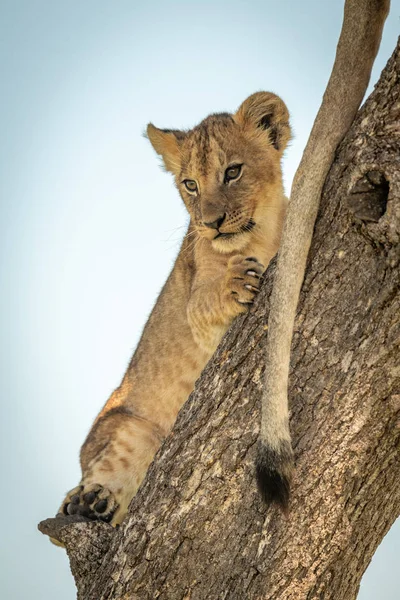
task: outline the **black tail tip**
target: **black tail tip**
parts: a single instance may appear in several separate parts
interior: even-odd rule
[[[290,493],[290,484],[294,465],[292,448],[289,442],[283,441],[278,450],[270,447],[261,442],[259,443],[258,452],[256,460],[256,474],[258,489],[265,503],[269,505],[274,503],[278,505],[284,513],[288,512]]]

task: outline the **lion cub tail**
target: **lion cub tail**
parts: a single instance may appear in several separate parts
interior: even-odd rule
[[[270,381],[270,386],[264,388],[262,403],[262,414],[260,434],[256,462],[256,474],[258,487],[262,497],[267,504],[277,503],[285,513],[288,509],[291,479],[294,468],[294,462],[289,425],[289,420],[286,385],[288,373],[281,373],[282,369],[287,369],[287,363],[281,361],[279,353],[270,356],[267,347],[266,374],[266,381]],[[276,383],[277,387],[270,387]],[[280,389],[282,381],[284,386]]]
[[[296,309],[324,181],[334,158],[336,149],[351,125],[367,88],[373,63],[379,47],[384,23],[390,7],[390,0],[346,0],[342,30],[338,44],[333,70],[301,162],[294,179],[289,207],[283,232],[270,308],[267,346],[266,376],[262,402],[262,424],[256,469],[259,488],[265,501],[278,503],[285,511],[288,507],[290,482],[293,469],[293,456],[289,432],[287,390],[291,341]]]

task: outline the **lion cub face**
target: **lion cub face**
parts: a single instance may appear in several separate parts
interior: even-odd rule
[[[276,210],[276,200],[282,197],[282,181],[280,159],[290,137],[289,114],[284,102],[276,95],[266,92],[259,92],[246,99],[234,115],[224,113],[211,115],[190,131],[159,129],[149,123],[147,134],[156,152],[162,156],[166,169],[174,174],[177,187],[191,217],[192,223],[199,235],[210,240],[215,250],[224,253],[238,251],[245,246],[250,232],[256,233],[261,222],[268,218],[268,210]]]

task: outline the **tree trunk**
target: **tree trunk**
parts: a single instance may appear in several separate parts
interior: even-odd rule
[[[400,462],[398,457],[400,396],[399,342],[400,338],[400,42],[377,86],[339,148],[325,186],[299,305],[293,342],[289,392],[296,467],[289,517],[263,505],[255,487],[254,462],[260,417],[259,411],[269,299],[275,266],[271,264],[257,302],[247,316],[237,319],[198,381],[195,390],[180,413],[174,429],[159,452],[130,508],[130,515],[117,531],[102,523],[76,522],[75,517],[50,519],[40,524],[40,530],[61,540],[66,546],[80,599],[251,600],[354,599],[372,555],[400,511]]]

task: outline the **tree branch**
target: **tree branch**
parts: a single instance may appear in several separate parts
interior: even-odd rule
[[[398,166],[400,143],[400,47],[399,43],[377,86],[340,147],[325,186],[296,320],[289,389],[296,467],[289,518],[285,519],[276,509],[266,509],[259,498],[254,480],[254,457],[259,428],[259,400],[261,396],[268,305],[275,265],[271,265],[256,305],[248,315],[236,321],[198,381],[195,390],[179,414],[175,428],[158,453],[136,497],[132,500],[129,516],[117,531],[104,524],[43,522],[40,530],[64,541],[78,588],[78,597],[85,600],[118,599],[219,600],[226,599],[356,599],[360,579],[380,541],[400,511],[400,466],[398,461],[400,396],[399,344],[400,338],[400,174]]]

